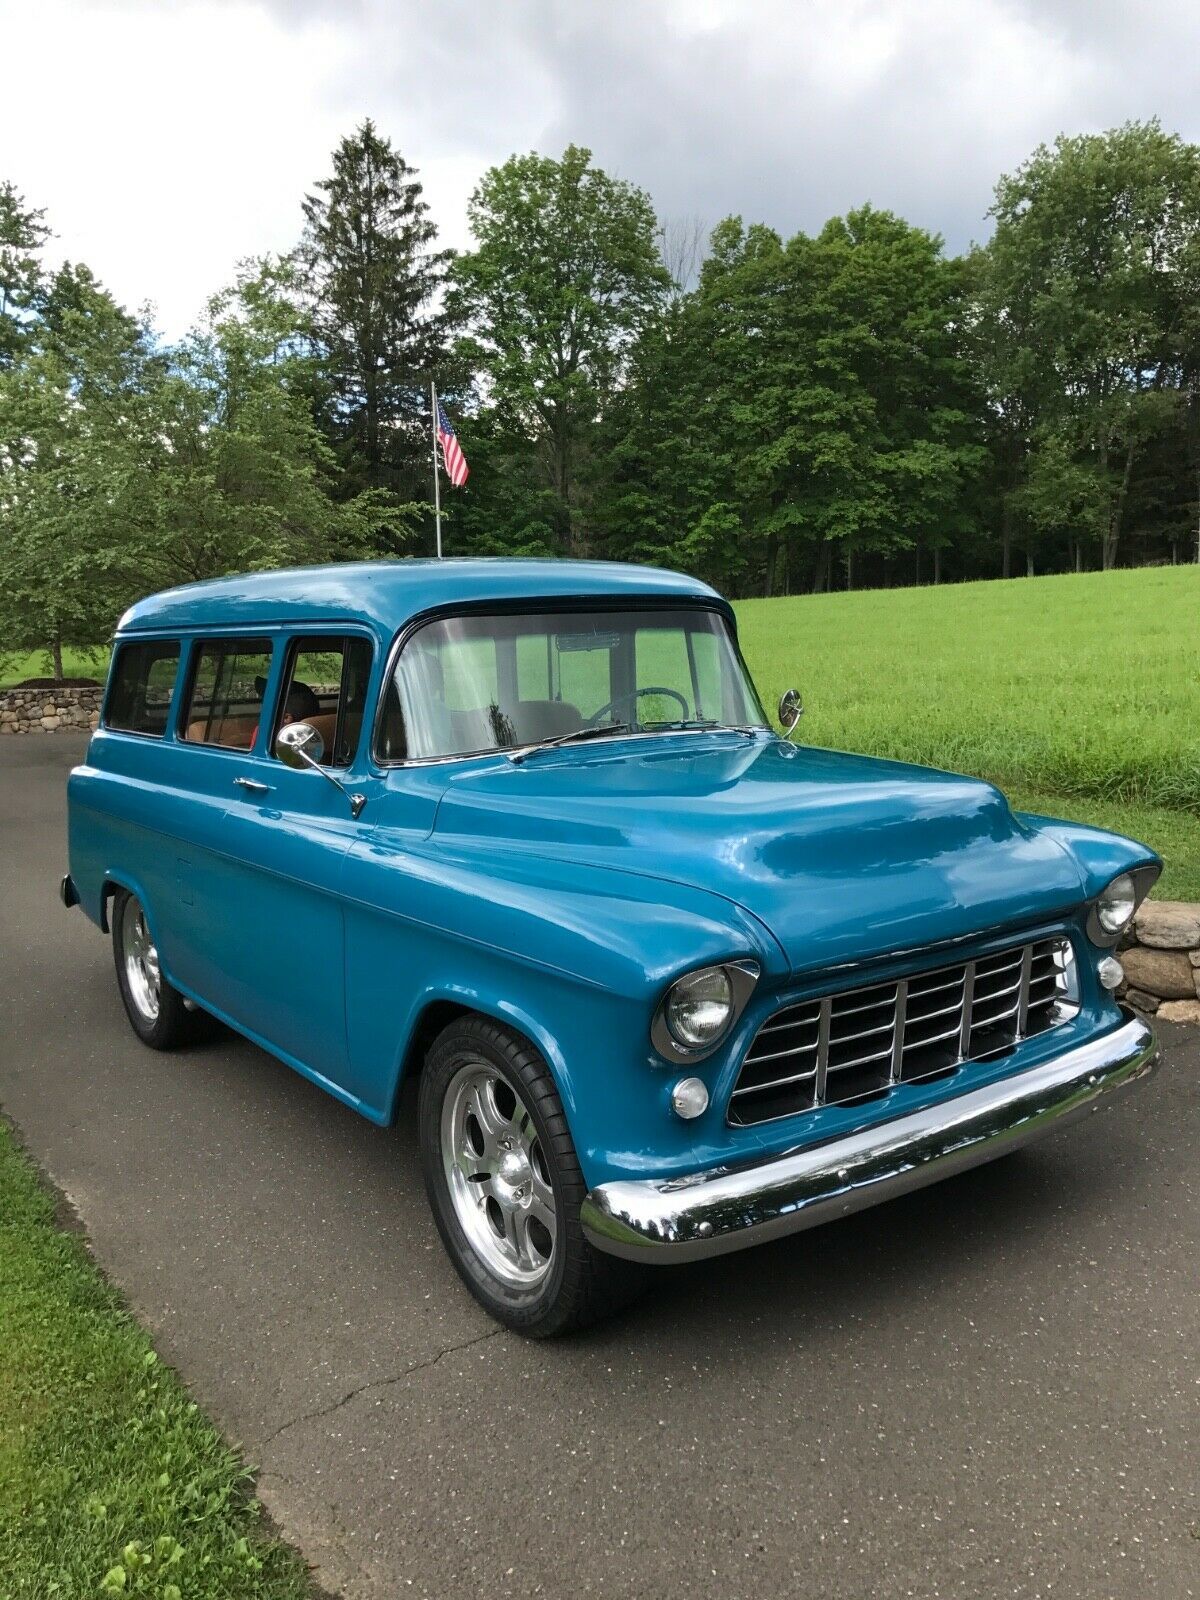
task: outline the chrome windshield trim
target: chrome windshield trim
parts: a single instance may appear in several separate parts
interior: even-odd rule
[[[383,658],[383,672],[374,691],[375,705],[369,744],[365,746],[375,771],[383,772],[479,759],[504,753],[503,748],[428,757],[389,759],[379,754],[379,739],[385,711],[387,690],[402,651],[413,634],[430,622],[459,615],[541,613],[559,610],[589,614],[609,612],[617,605],[623,610],[693,609],[713,612],[724,620],[733,652],[742,669],[758,710],[766,716],[757,687],[741,652],[735,615],[728,602],[715,595],[670,596],[666,607],[660,594],[600,594],[583,598],[568,591],[560,595],[519,596],[444,603],[414,614],[397,630]],[[787,742],[764,720],[760,728],[782,745]],[[721,730],[676,730],[672,732],[715,732]]]
[[[610,737],[571,742],[559,747],[542,743],[514,746],[497,746],[483,750],[444,755],[388,761],[377,761],[376,765],[385,770],[398,770],[459,762],[504,758],[511,762],[513,756],[526,752],[544,749],[600,746],[646,739],[660,739],[664,737],[708,736],[732,732],[744,737],[748,729],[730,726],[701,729],[664,729],[615,734]],[[765,734],[779,742],[779,736],[765,725],[752,731],[756,734]]]
[[[598,1185],[583,1200],[580,1221],[593,1246],[621,1257],[653,1263],[693,1260],[734,1250],[802,1230],[907,1192],[1002,1155],[1102,1106],[1152,1073],[1159,1057],[1153,1031],[1143,1020],[1125,1010],[1122,1022],[1109,1033],[1068,1049],[1040,1065],[847,1136],[740,1169],[718,1168],[671,1181],[620,1180]]]

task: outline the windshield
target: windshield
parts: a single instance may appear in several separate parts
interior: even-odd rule
[[[465,615],[430,622],[415,632],[401,651],[385,703],[381,742],[385,760],[435,758],[537,744],[595,727],[639,733],[693,725],[765,726],[765,717],[723,616],[709,608],[674,608],[645,610],[531,612],[527,614]]]

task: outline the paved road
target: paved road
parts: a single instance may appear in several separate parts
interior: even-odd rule
[[[1165,1068],[1141,1095],[1025,1154],[827,1228],[703,1268],[676,1268],[633,1314],[576,1342],[535,1346],[495,1329],[459,1286],[437,1243],[417,1174],[411,1102],[393,1130],[372,1128],[255,1049],[231,1037],[175,1058],[146,1052],[124,1023],[105,940],[54,896],[64,862],[63,777],[83,746],[69,735],[0,740],[0,1101],[84,1218],[97,1254],[201,1400],[260,1467],[259,1493],[331,1591],[372,1600],[407,1595],[737,1597],[1182,1597],[1200,1594],[1200,1095],[1200,1033],[1165,1029]]]

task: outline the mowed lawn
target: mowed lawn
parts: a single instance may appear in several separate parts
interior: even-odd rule
[[[1016,806],[1128,832],[1161,852],[1167,864],[1158,895],[1200,900],[1200,567],[1190,566],[738,602],[742,648],[770,711],[784,687],[799,686],[807,707],[800,734],[803,742],[876,754],[978,775],[998,784]]]
[[[0,689],[20,683],[29,678],[44,678],[52,676],[52,665],[49,657],[44,651],[8,654],[0,656]],[[65,675],[69,678],[88,678],[103,682],[107,671],[109,652],[108,646],[85,650],[66,647],[63,652]]]
[[[178,1377],[159,1363],[148,1341],[90,1260],[78,1235],[59,1228],[53,1199],[0,1120],[0,1575],[0,1596],[14,1600],[135,1594],[173,1600],[298,1600],[313,1593],[304,1563],[266,1531],[240,1462],[189,1398]]]

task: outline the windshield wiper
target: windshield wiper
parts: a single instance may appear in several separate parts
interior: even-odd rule
[[[592,726],[585,726],[515,750],[505,752],[512,764],[520,764],[530,756],[539,752],[572,743],[612,734],[632,731],[630,724],[622,722],[616,722]]]
[[[641,725],[644,729],[658,731],[726,731],[749,735],[754,735],[767,730],[757,725],[745,725],[725,724],[716,719],[701,718],[648,722]]]

